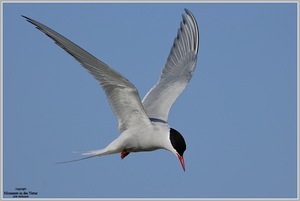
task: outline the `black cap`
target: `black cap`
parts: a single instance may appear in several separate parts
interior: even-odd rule
[[[174,148],[178,153],[181,156],[183,156],[183,154],[186,149],[186,145],[185,141],[183,137],[179,132],[172,128],[170,128],[170,139],[171,143]]]

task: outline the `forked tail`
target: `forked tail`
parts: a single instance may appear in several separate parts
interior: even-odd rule
[[[61,164],[74,162],[83,160],[91,158],[98,156],[101,156],[109,154],[118,153],[116,152],[109,151],[106,149],[103,149],[99,150],[89,151],[81,152],[83,156],[84,155],[89,155],[89,156],[73,160],[58,162],[54,163],[57,164]],[[77,153],[79,152],[74,152]]]

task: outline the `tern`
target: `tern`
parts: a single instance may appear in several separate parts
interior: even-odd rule
[[[138,152],[153,151],[159,149],[165,149],[175,154],[178,158],[184,171],[185,171],[185,165],[183,155],[186,149],[186,144],[182,135],[176,130],[167,124],[169,111],[175,101],[184,90],[191,79],[196,66],[199,43],[199,35],[198,26],[195,18],[189,10],[185,8],[185,12],[182,16],[182,20],[168,58],[157,83],[154,86],[146,95],[142,101],[135,86],[122,75],[74,43],[50,28],[41,23],[30,18],[22,15],[27,21],[31,23],[53,40],[58,45],[77,60],[100,84],[104,90],[113,111],[118,121],[118,128],[120,135],[116,139],[103,149],[84,152],[81,155],[87,155],[83,158],[59,163],[72,162],[98,156],[120,153],[122,159],[132,152]]]

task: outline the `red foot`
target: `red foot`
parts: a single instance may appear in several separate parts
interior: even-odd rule
[[[125,150],[124,149],[121,153],[121,159],[123,159],[131,152],[128,152]]]

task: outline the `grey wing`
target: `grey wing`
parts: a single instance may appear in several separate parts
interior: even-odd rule
[[[36,26],[36,28],[43,32],[48,36],[55,41],[55,43],[61,47],[72,56],[99,81],[107,96],[113,110],[116,116],[117,116],[119,129],[121,132],[127,129],[131,125],[135,125],[136,123],[145,124],[149,124],[151,123],[143,108],[137,89],[126,78],[86,51],[74,43],[58,33],[46,26],[38,22],[27,17],[23,16],[29,22]]]
[[[167,122],[168,118],[169,111],[175,101],[178,97],[183,91],[192,77],[194,71],[196,66],[197,56],[199,44],[199,35],[198,26],[195,18],[189,10],[185,9],[186,14],[183,14],[183,20],[180,24],[180,28],[178,29],[178,33],[175,39],[166,63],[159,80],[155,86],[147,93],[142,102],[146,112],[149,117],[161,120]]]

